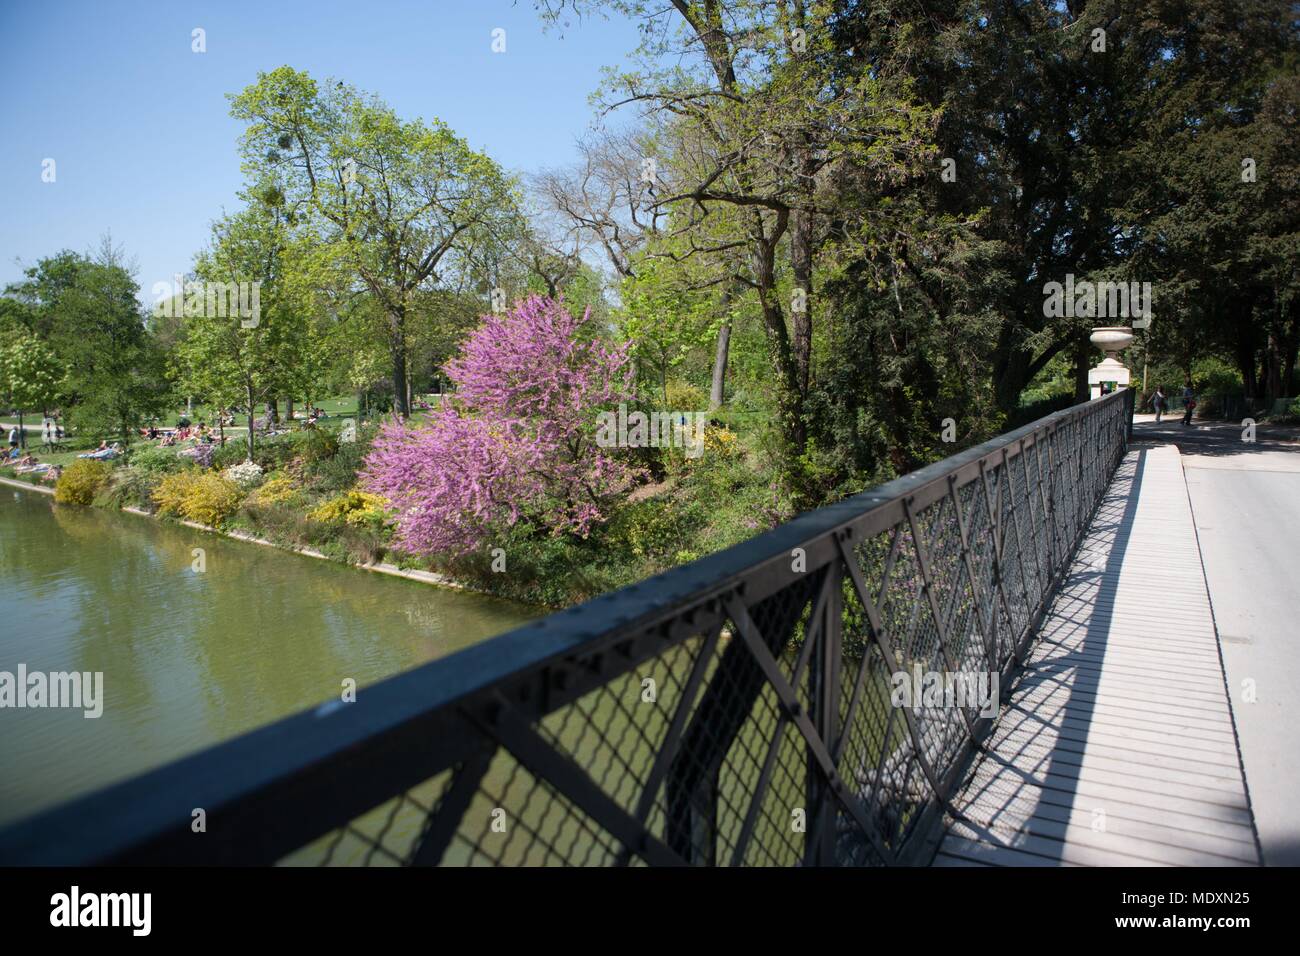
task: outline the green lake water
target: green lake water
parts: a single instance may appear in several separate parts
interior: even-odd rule
[[[341,695],[344,678],[353,678],[359,687],[482,641],[538,616],[533,608],[354,569],[127,514],[55,505],[49,496],[0,485],[0,671],[103,672],[103,716],[89,720],[81,710],[0,708],[0,824],[30,814]],[[193,571],[194,548],[204,548],[205,571]]]

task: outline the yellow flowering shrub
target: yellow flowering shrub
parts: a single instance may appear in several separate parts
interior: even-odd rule
[[[299,497],[299,490],[291,477],[282,475],[270,479],[257,488],[250,497],[250,502],[257,505],[275,505],[288,503]]]
[[[60,503],[90,505],[101,489],[108,483],[112,468],[110,464],[104,461],[88,459],[78,459],[70,464],[61,474],[55,487],[55,500]]]
[[[713,454],[725,459],[731,459],[737,457],[741,452],[741,447],[735,433],[728,428],[709,425],[705,427],[704,441],[706,454]]]
[[[386,507],[388,503],[382,496],[355,489],[351,489],[341,495],[323,502],[309,513],[307,517],[319,522],[331,522],[341,520],[353,525],[383,522],[387,516]]]
[[[153,498],[162,514],[173,514],[212,527],[217,527],[238,508],[242,495],[238,485],[216,474],[195,469],[191,469],[165,476],[153,493]]]

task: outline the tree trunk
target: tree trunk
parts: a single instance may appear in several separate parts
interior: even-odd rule
[[[803,452],[806,441],[805,427],[803,419],[803,393],[799,387],[799,375],[793,356],[783,310],[776,298],[773,253],[775,239],[769,242],[763,242],[753,255],[753,267],[755,283],[767,333],[769,359],[776,377],[780,434],[786,447],[787,465],[792,465]],[[793,468],[786,468],[790,477],[794,477]]]
[[[1090,395],[1088,376],[1092,351],[1091,343],[1087,337],[1080,335],[1076,342],[1074,352],[1074,375],[1075,379],[1074,396],[1076,403],[1087,401]]]
[[[24,418],[24,412],[20,407],[17,411],[19,440],[19,448],[26,449]]]
[[[731,321],[729,317],[724,317],[718,333],[711,385],[709,411],[715,410],[723,404],[725,393],[725,381],[729,355],[729,342],[731,331]]]
[[[292,397],[287,397],[287,405],[286,420],[290,422],[294,421],[294,403]]]
[[[790,258],[795,295],[800,295],[802,308],[797,310],[792,306],[793,353],[800,394],[807,394],[810,380],[812,338],[813,278],[813,215],[805,210],[796,209],[791,212]],[[811,202],[812,183],[806,149],[801,149],[800,169],[804,176],[803,194]]]
[[[394,401],[402,418],[408,418],[410,414],[410,406],[407,388],[407,363],[405,333],[405,309],[400,307],[389,311],[390,335],[390,347],[393,365],[392,378],[394,393]]]
[[[255,444],[255,396],[253,386],[247,386],[248,416],[247,420],[248,430],[247,440],[248,456],[248,460],[254,460]]]
[[[1283,362],[1282,387],[1282,397],[1290,397],[1295,394],[1294,385],[1297,360],[1300,355],[1300,343],[1296,342],[1297,336],[1293,334],[1286,351]]]

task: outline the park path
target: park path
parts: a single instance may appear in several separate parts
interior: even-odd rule
[[[1142,421],[1134,432],[1140,440],[1175,442],[1180,449],[1240,740],[1241,751],[1265,865],[1300,866],[1300,680],[1300,443],[1300,430],[1261,426],[1253,436],[1240,422],[1198,422],[1190,427]]]
[[[988,752],[975,761],[954,801],[956,812],[934,865],[1257,865],[1260,856],[1201,554],[1178,447],[1170,444],[1132,446],[1117,471],[1045,619],[1025,671],[988,742]]]

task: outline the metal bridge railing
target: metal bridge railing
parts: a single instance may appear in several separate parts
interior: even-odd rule
[[[0,863],[487,864],[659,865],[663,864],[836,865],[905,864],[929,861],[955,783],[993,721],[970,700],[894,700],[895,674],[944,674],[998,679],[1004,697],[1065,568],[1128,442],[1133,393],[1127,390],[1061,412],[845,501],[807,514],[747,542],[363,689],[354,703],[326,704],[22,822],[0,833]],[[193,832],[194,810],[206,812],[206,832]]]

